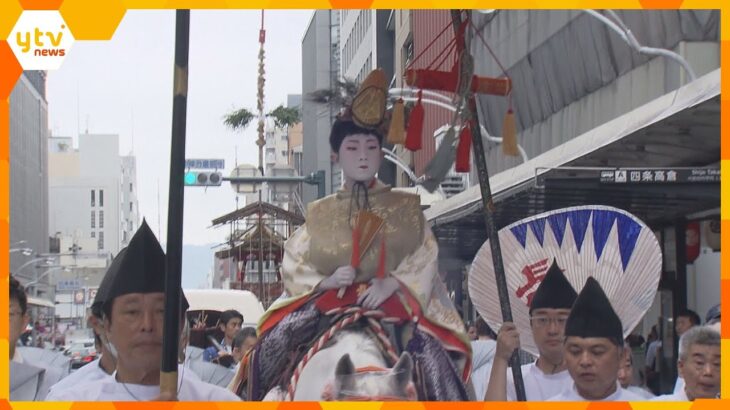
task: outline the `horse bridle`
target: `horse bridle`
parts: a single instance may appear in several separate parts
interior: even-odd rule
[[[385,395],[371,396],[350,395],[344,394],[346,395],[342,395],[342,400],[345,401],[407,401],[407,397]],[[382,373],[389,372],[391,369],[374,366],[364,366],[366,367],[355,368],[355,375],[358,375],[368,373]]]

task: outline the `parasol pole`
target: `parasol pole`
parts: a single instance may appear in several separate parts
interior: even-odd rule
[[[160,380],[160,392],[169,394],[172,398],[177,398],[177,386],[178,352],[181,311],[181,271],[183,224],[184,179],[188,67],[190,10],[176,10],[175,56],[172,125],[167,235],[165,286],[165,305],[163,335],[163,345]]]
[[[494,215],[496,208],[493,201],[480,126],[479,117],[476,105],[476,101],[473,91],[468,91],[468,107],[477,126],[471,128],[475,138],[472,139],[473,151],[480,187],[482,202],[484,221],[490,244],[498,293],[502,314],[503,322],[512,321],[512,316],[506,279],[497,227],[494,222]],[[525,401],[526,397],[523,378],[517,352],[516,350],[510,360],[510,365],[513,374],[516,394],[519,401]],[[462,23],[461,10],[450,10],[456,36]],[[466,45],[466,36],[463,36],[461,44],[457,44],[458,50],[462,50],[466,53],[470,53]]]

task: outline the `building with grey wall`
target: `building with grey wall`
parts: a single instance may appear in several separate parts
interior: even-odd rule
[[[331,162],[328,138],[331,125],[339,109],[329,104],[314,103],[308,96],[314,91],[333,88],[339,78],[339,11],[333,10],[315,10],[302,40],[302,124],[303,128],[302,157],[302,167],[304,175],[320,170],[324,170],[326,179],[326,194],[330,194],[340,186],[339,178],[333,178],[333,172],[339,175],[339,169]],[[317,198],[317,188],[304,183],[302,200],[305,205]]]
[[[121,247],[126,247],[139,226],[140,221],[139,218],[137,174],[136,161],[136,156],[130,155],[120,157],[121,168],[120,197],[120,243]]]
[[[394,50],[395,26],[393,10],[365,10],[348,9],[340,11],[340,69],[343,78],[360,84],[372,70],[379,68],[383,70],[388,84],[392,83],[394,72]],[[396,168],[394,164],[384,160],[378,173],[379,179],[391,185],[395,185],[396,179]],[[385,147],[389,149],[394,148],[385,142]]]
[[[129,216],[137,212],[136,195],[129,196],[127,192],[122,194],[122,182],[126,182],[127,191],[131,182],[134,191],[134,181],[129,177],[123,177],[123,162],[119,155],[119,136],[111,134],[80,134],[77,150],[69,144],[70,138],[54,137],[49,139],[50,150],[49,159],[49,233],[53,236],[72,236],[77,243],[86,243],[82,251],[117,254],[122,246],[122,231],[122,221],[126,220],[128,225],[130,217],[124,219],[122,208]],[[128,159],[125,164],[129,165],[134,162]],[[131,217],[134,226],[136,217]],[[127,199],[125,203],[121,202],[123,197]]]
[[[48,135],[48,106],[45,94],[45,71],[25,71],[20,77],[12,91],[9,100],[9,116],[10,134],[9,145],[10,203],[9,224],[10,236],[9,240],[11,248],[29,248],[33,254],[29,255],[16,251],[10,252],[10,270],[13,274],[31,279],[35,273],[32,264],[27,266],[20,272],[15,270],[40,253],[47,253],[49,248],[48,225],[48,164],[46,147]],[[19,278],[24,283],[28,280]]]

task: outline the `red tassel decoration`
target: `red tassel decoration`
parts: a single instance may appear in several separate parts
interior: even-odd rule
[[[381,279],[385,278],[385,270],[386,252],[385,239],[385,235],[383,234],[381,241],[378,269],[377,272],[376,277]]]
[[[418,91],[418,101],[411,111],[408,126],[405,147],[411,151],[419,151],[422,147],[422,134],[424,118],[424,109],[421,101],[422,95],[422,91]]]
[[[353,229],[352,234],[352,250],[351,261],[350,265],[356,269],[360,268],[359,267],[360,261],[360,238],[359,227],[357,223]]]
[[[518,156],[519,154],[516,132],[516,127],[514,114],[512,108],[509,108],[506,114],[503,123],[502,140],[502,148],[504,155],[513,156]]]
[[[456,156],[455,168],[456,172],[470,172],[470,153],[472,141],[471,122],[468,123],[464,124],[460,133]]]

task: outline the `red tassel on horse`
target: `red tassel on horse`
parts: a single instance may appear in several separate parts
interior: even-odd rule
[[[422,97],[422,91],[419,91],[418,96],[418,100],[414,107],[411,111],[408,126],[405,147],[411,151],[417,151],[421,149],[422,145],[422,134],[424,118],[424,109],[421,101]]]
[[[470,153],[472,141],[471,122],[468,122],[462,127],[459,138],[456,157],[455,168],[456,172],[470,172]]]

